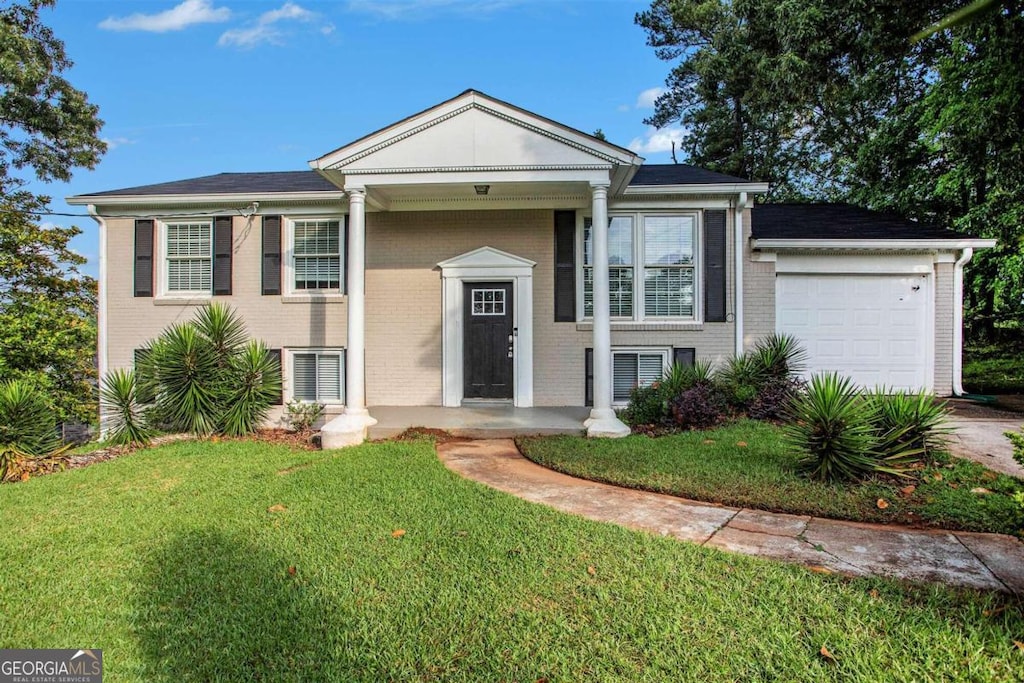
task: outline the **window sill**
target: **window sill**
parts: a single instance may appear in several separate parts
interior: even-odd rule
[[[281,295],[281,302],[291,304],[291,303],[304,304],[337,304],[347,302],[347,294],[293,294]]]
[[[153,298],[153,304],[159,306],[200,306],[208,304],[213,300],[213,296],[192,295],[194,296],[178,296],[167,295]]]
[[[702,322],[666,321],[648,321],[644,322],[628,321],[612,321],[610,325],[611,329],[617,331],[702,331],[704,327]],[[593,322],[577,322],[576,327],[577,331],[593,331]]]

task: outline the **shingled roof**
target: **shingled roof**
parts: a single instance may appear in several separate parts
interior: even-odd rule
[[[706,184],[733,183],[748,183],[752,181],[746,179],[715,172],[685,164],[643,164],[638,170],[629,184],[631,186],[652,186]]]
[[[870,210],[844,203],[756,204],[752,210],[752,238],[757,239],[829,239],[870,240],[967,239],[969,236],[936,225],[916,222],[891,214]]]

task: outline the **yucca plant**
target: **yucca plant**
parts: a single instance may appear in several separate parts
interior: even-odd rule
[[[149,362],[153,369],[153,380],[158,387],[156,394],[157,408],[156,413],[169,422],[172,428],[203,435],[216,431],[219,414],[218,387],[222,386],[227,375],[209,341],[199,333],[195,327],[188,323],[179,323],[171,326],[149,347]]]
[[[54,412],[42,393],[30,383],[22,380],[10,380],[0,384],[0,481],[13,481],[21,478],[22,474],[31,469],[30,464],[33,459],[57,456],[61,451]]]
[[[904,474],[905,452],[898,450],[887,454],[880,450],[881,444],[873,422],[873,409],[863,398],[851,379],[834,373],[812,375],[808,389],[791,403],[787,424],[782,428],[786,439],[792,446],[805,453],[801,463],[811,478],[827,481],[855,480],[877,473]]]
[[[252,341],[243,346],[240,352],[231,358],[232,392],[228,397],[227,409],[220,421],[221,431],[226,434],[236,436],[247,434],[255,430],[266,415],[274,398],[279,395],[281,388],[281,375],[278,361],[269,354],[266,347],[262,342]]]
[[[925,457],[929,451],[943,448],[945,437],[952,431],[947,422],[948,412],[948,403],[937,401],[934,396],[926,392],[911,393],[881,387],[864,397],[873,413],[873,421],[879,436],[887,442],[892,450],[912,450],[917,452],[919,457]]]
[[[745,353],[727,360],[725,364],[716,371],[715,378],[717,384],[721,387],[731,404],[740,407],[744,407],[756,397],[759,389],[767,378],[757,356],[752,353]]]
[[[138,401],[138,389],[135,371],[129,370],[117,369],[110,372],[104,377],[101,388],[102,424],[106,438],[113,444],[122,445],[147,445],[153,436],[153,430],[148,426],[143,410]]]
[[[760,373],[763,377],[779,379],[789,378],[801,372],[805,366],[807,354],[797,338],[784,334],[775,333],[759,339],[756,343],[752,353],[756,363],[760,368]]]

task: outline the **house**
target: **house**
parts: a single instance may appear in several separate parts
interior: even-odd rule
[[[593,406],[586,424],[589,435],[618,436],[629,432],[613,411],[634,385],[657,379],[668,362],[727,358],[776,330],[798,335],[810,351],[810,370],[837,369],[864,384],[926,389],[945,395],[959,390],[962,269],[974,250],[993,243],[841,205],[754,205],[768,185],[683,165],[646,165],[635,153],[476,91],[471,90],[314,159],[306,172],[230,173],[71,197],[70,204],[86,205],[100,225],[100,371],[133,366],[134,351],[172,322],[192,317],[194,306],[218,299],[229,303],[244,317],[251,333],[281,354],[285,400],[322,400],[333,413],[324,430],[325,446],[358,443],[374,421],[371,406],[434,405],[457,407],[465,402],[498,401],[520,406]]]

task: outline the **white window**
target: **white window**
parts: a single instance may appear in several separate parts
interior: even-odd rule
[[[505,316],[505,289],[478,289],[474,288],[472,291],[472,315],[477,316]]]
[[[610,315],[613,319],[641,321],[648,320],[698,320],[697,304],[697,215],[692,214],[636,214],[611,216],[609,220],[609,275]],[[582,233],[582,262],[580,278],[582,293],[582,318],[591,318],[593,314],[593,269],[592,220],[584,217]]]
[[[344,399],[344,349],[328,349],[308,350],[290,350],[291,362],[291,399],[302,401],[317,401],[325,403],[342,403]]]
[[[292,292],[341,292],[344,279],[342,221],[337,219],[298,219],[290,221],[290,240],[291,248],[290,271],[290,287]]]
[[[613,396],[611,401],[615,404],[624,404],[628,402],[632,390],[639,386],[648,386],[654,382],[661,380],[669,363],[669,349],[630,349],[628,350],[613,350],[612,357],[613,362],[612,385]]]
[[[187,222],[169,222],[164,225],[165,246],[166,288],[167,293],[184,294],[210,294],[212,290],[212,220],[192,220]]]

